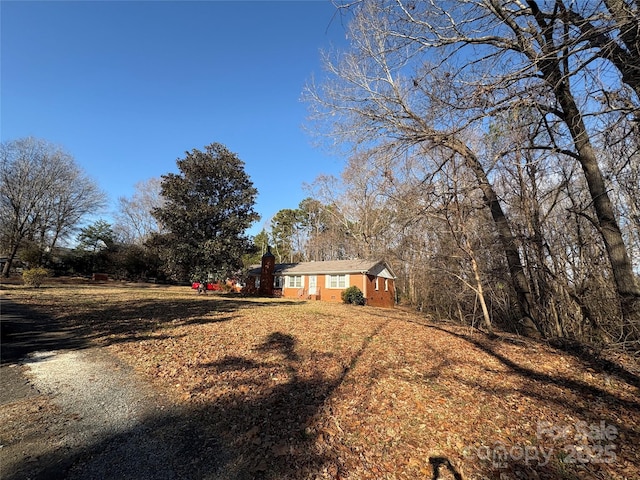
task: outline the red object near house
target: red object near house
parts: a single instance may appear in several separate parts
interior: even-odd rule
[[[207,283],[206,286],[206,290],[219,291],[221,290],[221,286],[217,283]],[[192,289],[196,289],[200,286],[200,282],[193,282],[192,285]]]

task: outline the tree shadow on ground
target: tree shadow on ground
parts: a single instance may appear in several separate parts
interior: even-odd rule
[[[136,299],[118,301],[105,298],[104,303],[88,312],[66,313],[61,305],[59,313],[45,313],[49,307],[36,304],[26,305],[2,298],[2,319],[0,323],[2,346],[0,353],[3,364],[14,363],[36,351],[45,351],[86,348],[97,344],[103,346],[116,343],[134,342],[151,338],[164,338],[162,328],[180,325],[194,325],[229,321],[235,317],[234,313],[245,308],[267,308],[275,304],[271,302],[245,299],[240,297],[220,299],[213,295],[203,301],[199,299],[142,300]],[[276,304],[299,303],[283,301]]]
[[[218,361],[196,367],[230,374],[239,379],[213,401],[192,402],[186,407],[174,407],[155,413],[134,428],[108,435],[81,449],[71,450],[59,448],[37,459],[26,459],[2,474],[6,480],[16,480],[20,478],[49,479],[200,479],[204,478],[226,480],[307,478],[336,478],[343,472],[338,453],[322,440],[322,436],[314,427],[316,420],[326,414],[327,400],[356,364],[373,338],[385,325],[380,325],[363,343],[339,375],[328,376],[322,372],[304,372],[299,369],[301,357],[295,336],[276,331],[266,336],[254,349],[258,359],[228,356]],[[242,371],[261,369],[268,370],[279,364],[280,382],[264,384],[258,388],[243,381]]]
[[[548,345],[573,357],[597,371],[601,371],[619,379],[621,381],[640,389],[640,376],[635,372],[628,369],[623,365],[604,357],[588,345],[568,339],[558,338],[548,340]],[[476,330],[476,333],[481,333],[488,339],[498,340],[500,342],[521,345],[536,341],[527,338],[517,337],[509,334],[505,335],[496,334],[492,335]],[[407,322],[430,327],[435,328],[448,333],[453,334],[450,330],[436,326],[440,323],[423,317],[422,321],[405,319]],[[459,338],[471,339],[471,337],[466,335],[456,334]]]
[[[553,385],[562,388],[567,388],[581,396],[586,397],[597,398],[603,401],[610,406],[619,406],[640,413],[640,402],[628,400],[617,396],[604,389],[598,387],[572,378],[568,378],[560,375],[554,375],[540,372],[518,364],[497,351],[495,347],[500,344],[501,340],[496,340],[476,338],[458,333],[435,326],[430,326],[432,328],[461,339],[469,343],[497,360],[511,371],[526,379],[544,384]],[[627,383],[626,376],[619,378],[621,381]],[[545,397],[544,400],[548,401],[552,401],[555,399]],[[635,382],[630,384],[635,386]]]
[[[320,407],[334,385],[319,379],[315,381],[294,381],[278,387],[265,396],[248,400],[239,395],[231,396],[213,404],[160,412],[131,429],[107,436],[93,444],[77,450],[60,448],[38,459],[27,460],[8,471],[4,466],[3,479],[12,480],[27,478],[48,480],[63,479],[222,479],[252,479],[267,478],[280,479],[323,470],[332,460],[330,456],[314,450],[314,438],[305,434],[304,427]]]
[[[626,424],[623,418],[640,418],[640,402],[616,395],[610,391],[574,378],[569,378],[559,374],[543,373],[520,364],[502,354],[498,350],[502,340],[476,333],[473,337],[433,325],[428,327],[463,340],[498,361],[512,373],[522,378],[520,388],[488,386],[458,375],[453,375],[457,381],[474,389],[504,398],[516,393],[545,405],[553,405],[562,417],[573,419],[559,424],[540,418],[532,433],[537,440],[534,444],[511,445],[498,441],[466,452],[482,462],[485,474],[492,478],[534,478],[549,479],[604,478],[599,470],[600,465],[617,461],[621,458],[635,458],[635,446],[640,444],[640,433],[635,422]],[[622,368],[617,379],[622,383],[635,387],[638,378]],[[566,396],[558,394],[564,390],[582,401],[575,403],[567,402]],[[584,409],[583,402],[603,407]],[[607,371],[601,367],[596,371]],[[593,362],[585,361],[588,366]],[[616,370],[609,368],[609,373]]]
[[[7,300],[2,298],[2,318],[0,322],[0,336],[2,343],[0,350],[1,364],[7,364],[16,363],[21,359],[36,351],[45,351],[83,348],[87,346],[87,341],[85,337],[86,329],[80,325],[69,325],[65,322],[56,320],[36,309]]]
[[[597,352],[585,345],[578,342],[572,342],[565,339],[554,339],[549,343],[555,348],[557,348],[575,357],[592,368],[598,371],[603,371],[618,378],[622,381],[634,386],[640,389],[640,376],[621,365],[604,357]]]
[[[288,334],[284,334],[279,332],[273,332],[268,338],[257,350],[263,352],[274,351],[282,353],[287,360],[292,361],[297,361],[299,358],[295,351],[295,345],[296,343],[295,338]]]

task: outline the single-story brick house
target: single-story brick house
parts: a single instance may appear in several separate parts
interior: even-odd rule
[[[248,270],[247,289],[261,294],[292,298],[341,302],[341,292],[351,286],[357,286],[363,293],[367,305],[388,308],[393,308],[395,304],[395,276],[386,262],[382,260],[346,260],[307,262],[276,264],[274,256],[269,249],[262,259],[262,266]]]

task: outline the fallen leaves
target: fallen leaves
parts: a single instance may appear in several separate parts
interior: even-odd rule
[[[172,393],[177,402],[193,409],[212,436],[217,437],[233,452],[233,471],[247,471],[264,478],[412,479],[433,476],[437,467],[442,475],[464,474],[464,479],[499,477],[501,473],[514,478],[640,478],[640,461],[635,445],[640,444],[640,410],[637,378],[607,372],[568,354],[539,343],[507,337],[493,339],[454,325],[431,324],[408,312],[314,302],[218,296],[195,296],[189,288],[79,288],[79,294],[67,287],[45,289],[37,298],[12,291],[15,301],[22,301],[67,321],[87,325],[92,331],[91,341],[104,344],[159,387]],[[615,462],[567,462],[566,447],[574,444],[573,438],[551,438],[540,433],[541,421],[556,426],[574,426],[581,421],[596,425],[600,422],[616,427]],[[522,452],[553,451],[548,463],[518,455]]]

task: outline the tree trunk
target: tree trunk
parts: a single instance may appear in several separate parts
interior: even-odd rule
[[[565,121],[572,137],[589,189],[597,219],[597,225],[604,242],[611,266],[624,320],[624,336],[631,340],[640,340],[640,289],[636,282],[632,266],[615,214],[613,206],[607,192],[602,173],[592,146],[583,120],[567,84],[561,80],[554,85],[557,97],[562,109]]]
[[[512,284],[516,294],[519,310],[518,314],[519,320],[518,328],[524,335],[532,337],[540,337],[540,332],[533,311],[533,300],[513,234],[507,218],[501,207],[498,197],[488,179],[483,167],[476,156],[468,147],[458,140],[449,137],[442,139],[442,143],[463,157],[467,166],[474,174],[483,195],[484,203],[490,210],[501,244],[504,249]]]
[[[17,241],[13,246],[5,264],[3,268],[2,275],[5,279],[9,277],[9,273],[13,262],[17,254],[18,246],[19,248],[19,244]]]
[[[471,262],[474,275],[474,278],[476,282],[476,292],[481,305],[485,325],[489,333],[493,334],[493,328],[490,316],[485,299],[482,283],[478,266],[474,256],[472,253],[471,258]]]
[[[546,82],[552,89],[562,111],[558,114],[568,127],[576,152],[587,182],[597,219],[596,225],[603,239],[612,270],[623,317],[623,333],[626,340],[637,341],[640,337],[640,290],[635,280],[632,264],[628,256],[627,252],[592,144],[582,116],[573,96],[569,82],[567,68],[554,43],[554,23],[547,21],[534,0],[527,0],[540,29],[542,59],[537,58],[535,54],[528,53],[531,60],[537,64]],[[610,60],[619,69],[623,76],[623,81],[636,90],[640,83],[629,82],[631,77],[635,80],[634,70],[626,70],[626,66],[634,65],[637,36],[630,31],[622,35],[623,41],[633,43],[632,56],[623,58],[614,53],[623,51],[611,41],[612,50],[605,46],[599,37],[591,36],[592,47],[600,48],[600,55]],[[617,22],[624,26],[629,19],[622,13],[620,1],[610,0],[605,3]],[[578,22],[584,32],[592,31],[590,24]]]

